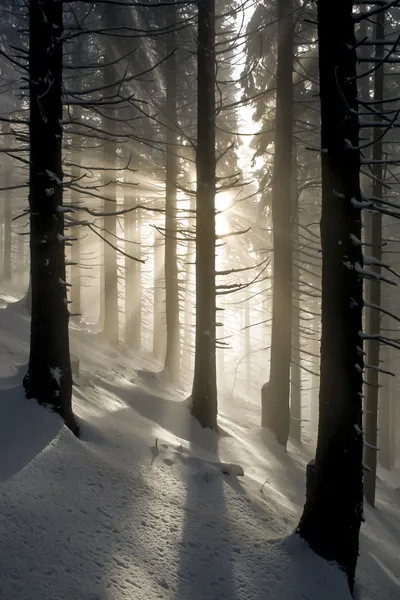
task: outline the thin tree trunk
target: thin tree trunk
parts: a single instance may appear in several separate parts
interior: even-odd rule
[[[155,229],[154,240],[154,304],[153,349],[153,354],[157,359],[162,360],[165,350],[165,331],[164,306],[164,289],[165,285],[164,272],[164,267],[163,236]]]
[[[378,414],[379,376],[380,356],[380,342],[376,340],[368,340],[366,347],[366,363],[372,367],[366,369],[365,402],[365,435],[364,462],[368,468],[365,473],[364,486],[366,500],[371,506],[375,506],[377,455]],[[372,193],[374,197],[381,198],[383,193],[383,174],[382,155],[383,151],[382,128],[376,127],[373,131],[373,138],[372,157],[375,162],[373,169],[374,176]],[[380,263],[382,259],[382,216],[380,212],[374,212],[371,217],[371,226],[369,240],[372,255],[377,262],[369,268],[379,277],[381,273]],[[374,73],[374,98],[377,114],[374,118],[379,120],[379,115],[383,110],[384,68],[382,64]],[[369,308],[367,312],[367,321],[366,330],[369,335],[379,336],[381,327],[379,310]],[[381,290],[380,279],[367,281],[368,302],[375,306],[380,306],[381,300]],[[385,33],[385,12],[381,11],[376,18],[374,39],[383,41]],[[378,61],[382,61],[385,51],[384,46],[377,44],[375,48],[375,57]]]
[[[378,414],[379,430],[378,443],[379,449],[378,456],[379,464],[384,468],[389,470],[395,467],[395,459],[396,455],[395,448],[396,422],[396,414],[394,399],[397,395],[394,391],[396,381],[393,377],[382,374],[379,379],[382,386],[379,391],[379,410]],[[391,348],[383,346],[381,349],[382,358],[381,362],[384,364],[385,370],[391,371],[391,356],[392,352]],[[390,319],[384,316],[382,320],[383,329],[391,327]]]
[[[361,331],[362,327],[363,285],[361,276],[355,271],[363,265],[361,245],[352,241],[361,239],[361,212],[356,203],[361,201],[359,174],[360,169],[358,112],[356,74],[356,56],[352,0],[334,3],[329,0],[320,0],[318,4],[318,25],[321,119],[322,205],[321,228],[322,260],[322,331],[319,429],[315,465],[308,468],[306,502],[299,526],[299,533],[310,545],[312,549],[327,560],[337,562],[346,572],[351,591],[353,590],[363,506],[362,429],[362,398],[363,364]]]
[[[197,42],[198,76],[197,107],[197,148],[196,159],[197,181],[196,208],[196,332],[194,378],[192,392],[192,413],[202,426],[216,429],[218,409],[216,375],[216,299],[215,276],[215,200],[216,178],[215,133],[215,0],[203,0],[198,6],[198,38]]]
[[[104,333],[106,338],[111,344],[116,345],[119,339],[118,277],[117,251],[110,244],[117,247],[117,218],[114,213],[104,218],[103,266],[104,292]],[[110,133],[110,140],[104,143],[104,166],[111,170],[109,175],[104,174],[102,178],[105,186],[103,192],[111,201],[104,200],[103,211],[108,213],[117,211],[117,160],[115,136],[116,131],[115,110],[109,109],[105,115],[109,117],[104,120],[104,129]],[[113,69],[108,66],[104,67],[104,85],[106,90],[110,88],[115,81]],[[110,27],[115,26],[114,11],[112,5],[106,5],[106,25]]]
[[[273,298],[271,344],[270,375],[267,397],[262,404],[262,425],[273,431],[280,445],[286,447],[290,425],[290,410],[289,406],[290,384],[292,297],[292,181],[291,177],[292,167],[293,115],[293,63],[294,39],[293,0],[279,0],[277,5],[278,29],[278,47],[275,135],[274,173],[273,178],[272,202],[273,238]]]
[[[179,311],[178,271],[177,260],[177,180],[178,176],[177,135],[176,131],[177,117],[177,74],[178,64],[176,56],[177,35],[175,29],[168,33],[168,46],[167,51],[170,56],[165,65],[166,71],[166,123],[167,129],[166,182],[166,216],[165,239],[165,283],[166,305],[166,351],[164,367],[164,371],[169,381],[175,384],[179,382],[180,372],[180,334]],[[168,9],[168,27],[175,27],[177,20],[177,6],[175,2]]]
[[[301,356],[300,347],[301,343],[300,328],[300,271],[298,265],[300,258],[297,250],[300,244],[299,239],[299,199],[297,189],[297,163],[296,148],[294,148],[293,155],[292,184],[293,220],[292,242],[295,249],[293,252],[293,272],[292,295],[292,339],[291,362],[291,381],[290,392],[291,396],[290,415],[290,437],[299,442],[301,441],[302,421],[301,398]]]
[[[74,225],[71,229],[71,236],[73,238],[71,253],[71,285],[72,283],[71,293],[72,311],[75,316],[74,319],[80,322],[81,314],[81,275],[80,262],[81,258],[80,239],[80,225]],[[72,204],[78,204],[79,200],[79,193],[72,189],[71,196],[71,200]],[[73,179],[79,179],[80,175],[80,170],[78,166],[73,166],[71,172]],[[78,165],[80,160],[79,154],[75,161]]]
[[[141,263],[126,256],[125,259],[125,343],[132,349],[137,351],[141,349]],[[126,254],[133,254],[137,255],[139,251],[133,252],[133,248],[140,249],[140,213],[137,209],[125,214],[124,221],[124,227],[125,249]],[[126,193],[124,198],[126,210],[132,208],[131,197],[130,193]],[[135,193],[134,201],[134,205],[138,203]],[[136,245],[131,244],[132,240],[136,242]]]
[[[30,187],[29,194],[30,216],[31,288],[32,310],[29,366],[24,382],[27,397],[36,399],[39,403],[49,405],[62,416],[68,427],[78,435],[79,430],[73,415],[71,402],[72,390],[72,377],[69,350],[68,317],[65,270],[64,214],[61,209],[63,200],[62,171],[62,59],[63,4],[54,0],[43,3],[38,0],[30,0],[29,5],[29,29],[30,35],[29,58],[30,127]]]
[[[11,190],[6,190],[4,193],[4,240],[3,263],[3,276],[6,281],[11,281],[12,275],[12,201]],[[5,170],[6,168],[5,177],[5,187],[9,187],[11,184],[10,178],[11,172],[11,165],[9,164],[9,160],[6,160]]]

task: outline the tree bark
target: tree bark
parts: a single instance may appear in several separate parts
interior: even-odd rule
[[[273,431],[279,444],[286,447],[290,426],[290,374],[291,352],[292,296],[292,181],[293,103],[293,63],[294,41],[293,0],[279,0],[277,5],[278,31],[278,51],[276,85],[275,145],[272,198],[273,242],[273,296],[269,390],[268,399],[262,406],[262,426]]]
[[[71,403],[72,389],[72,378],[69,349],[68,316],[65,274],[65,251],[62,173],[62,58],[63,9],[62,3],[52,0],[45,2],[29,0],[29,29],[30,35],[29,58],[30,127],[30,182],[29,195],[30,217],[31,291],[32,308],[29,367],[23,382],[27,397],[34,398],[41,404],[49,405],[62,416],[66,424],[76,435],[80,431],[73,415]]]
[[[166,351],[164,367],[164,372],[171,383],[178,384],[180,376],[180,332],[179,309],[178,271],[177,260],[177,208],[178,148],[178,137],[176,132],[177,120],[177,76],[178,64],[176,54],[177,37],[175,28],[168,33],[168,43],[167,52],[170,56],[165,65],[166,71],[166,152],[166,215],[165,238],[165,283],[166,305]],[[177,6],[174,2],[168,9],[168,21],[167,26],[174,28],[177,22]]]
[[[362,396],[363,364],[361,331],[362,327],[363,287],[362,277],[356,272],[364,265],[361,247],[361,212],[359,206],[361,199],[359,176],[360,167],[358,110],[356,76],[356,58],[352,0],[334,3],[329,0],[318,0],[318,31],[321,111],[322,208],[321,225],[322,263],[322,330],[321,353],[320,408],[318,438],[315,465],[298,531],[316,552],[327,560],[337,562],[346,572],[351,591],[353,590],[363,506],[362,427]]]
[[[198,30],[197,53],[198,75],[197,108],[197,147],[196,160],[197,182],[196,207],[196,324],[194,377],[191,400],[192,404],[192,413],[202,426],[217,429],[217,414],[218,410],[216,372],[216,318],[215,251],[216,236],[215,229],[216,156],[215,151],[215,58],[215,0],[204,0],[198,4]]]
[[[379,378],[380,354],[380,342],[376,340],[368,340],[366,347],[366,363],[371,366],[366,369],[365,402],[365,435],[364,462],[368,468],[365,473],[364,484],[364,489],[366,500],[371,506],[375,506],[377,455]],[[375,211],[371,216],[371,221],[370,233],[368,241],[371,245],[371,255],[377,263],[370,266],[370,270],[379,278],[381,274],[382,248],[382,214]],[[382,161],[383,148],[382,129],[377,127],[373,129],[372,159],[377,162],[372,166],[374,175],[372,193],[374,197],[381,198],[383,193],[383,165],[377,161]],[[383,110],[384,68],[382,64],[374,73],[374,97],[376,113],[374,119],[379,121],[379,115]],[[381,328],[380,310],[368,308],[366,318],[366,329],[368,334],[379,336]],[[368,302],[378,307],[381,303],[381,288],[380,279],[369,280],[366,287]],[[374,39],[383,41],[385,33],[385,12],[381,11],[376,18]],[[377,44],[375,48],[375,59],[382,61],[385,51],[384,46]]]

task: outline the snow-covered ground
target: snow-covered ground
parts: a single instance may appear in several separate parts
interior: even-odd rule
[[[232,397],[221,401],[221,436],[202,430],[191,418],[184,402],[186,392],[167,388],[154,372],[156,366],[147,355],[132,356],[125,348],[111,349],[95,334],[76,327],[72,333],[72,349],[81,356],[81,372],[74,399],[83,437],[78,441],[60,422],[57,416],[25,399],[20,385],[28,350],[28,319],[12,305],[0,310],[0,600],[350,600],[343,573],[315,556],[293,533],[304,502],[305,465],[311,454],[311,449],[290,446],[286,455],[258,428],[258,406]],[[394,600],[400,597],[400,491],[380,482],[377,509],[367,510],[358,573],[357,595],[364,600]],[[235,464],[244,468],[244,477],[237,475]]]

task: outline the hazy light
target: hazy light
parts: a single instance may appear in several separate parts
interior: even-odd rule
[[[227,210],[231,207],[232,203],[232,197],[230,193],[228,192],[221,192],[216,195],[215,203],[216,205],[216,209],[219,211],[223,211]]]

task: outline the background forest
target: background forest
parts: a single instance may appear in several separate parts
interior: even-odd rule
[[[0,449],[1,599],[120,600],[126,598],[194,600],[291,599],[395,600],[400,590],[400,477],[399,473],[400,419],[398,388],[400,338],[399,243],[400,1],[258,0],[12,0],[0,3],[0,267],[1,289],[0,332]]]

